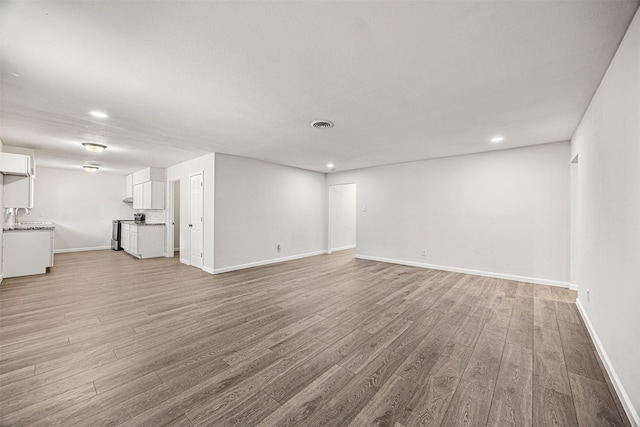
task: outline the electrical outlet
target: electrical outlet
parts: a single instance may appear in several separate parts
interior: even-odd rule
[[[423,257],[424,256],[427,256],[427,251],[426,249],[422,249],[421,253]]]

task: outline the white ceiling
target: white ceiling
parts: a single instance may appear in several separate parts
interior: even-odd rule
[[[4,144],[35,148],[39,166],[78,168],[83,162],[96,161],[105,172],[127,173],[145,166],[166,167],[213,151],[244,156],[325,172],[329,161],[339,170],[568,140],[592,97],[638,5],[637,1],[324,1],[287,2],[91,1],[2,1],[1,101],[0,138]],[[79,145],[87,140],[107,144],[108,150],[93,156]],[[320,131],[308,125],[317,118],[335,121],[335,128]],[[95,108],[109,113],[108,120],[95,119],[87,113]],[[490,144],[493,135],[504,135],[504,143]]]

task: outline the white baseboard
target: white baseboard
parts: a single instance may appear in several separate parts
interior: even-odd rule
[[[640,426],[640,417],[633,405],[620,380],[613,367],[601,341],[598,336],[579,299],[576,300],[576,305],[581,316],[593,341],[597,351],[609,376],[617,394],[631,423],[635,427]]]
[[[180,258],[180,263],[186,264],[187,265],[191,265],[189,260],[188,259]]]
[[[346,246],[334,248],[331,249],[332,252],[346,250],[352,249],[356,248],[356,245],[348,245],[350,246]]]
[[[545,279],[514,275],[492,272],[445,266],[401,260],[391,259],[360,254],[356,254],[356,258],[411,266],[439,270],[455,272],[487,277],[503,279],[538,284],[547,285],[565,288],[569,288],[569,283],[567,282]]]
[[[578,291],[578,284],[570,283],[569,284],[569,289],[571,290]]]
[[[209,267],[203,266],[202,269],[204,271],[211,274],[215,274],[214,269]]]
[[[65,249],[58,249],[54,250],[54,253],[60,253],[79,252],[88,251],[105,250],[109,250],[112,248],[109,246],[101,246],[99,247],[75,248]]]
[[[298,259],[319,255],[328,253],[327,251],[324,250],[302,254],[268,260],[259,261],[255,262],[216,269],[214,269],[213,274],[218,274],[238,270],[254,267],[266,265],[288,261]]]

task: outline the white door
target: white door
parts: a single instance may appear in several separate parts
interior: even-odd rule
[[[203,174],[199,173],[190,176],[190,199],[189,222],[190,259],[190,265],[201,268],[203,265]]]

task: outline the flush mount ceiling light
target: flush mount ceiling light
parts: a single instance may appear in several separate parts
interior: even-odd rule
[[[499,143],[503,141],[505,139],[501,136],[496,136],[492,138],[491,137],[491,142],[494,143]]]
[[[94,110],[92,111],[90,111],[90,115],[97,118],[108,118],[108,116],[105,112]]]
[[[329,163],[325,166],[327,166],[327,168],[332,169],[335,167],[333,163]]]
[[[83,146],[89,151],[93,153],[97,153],[102,151],[108,147],[106,146],[101,144],[91,143],[82,143]]]
[[[311,124],[310,124],[313,128],[320,129],[326,129],[330,128],[334,126],[333,122],[326,120],[318,120],[311,122]]]
[[[84,165],[83,167],[85,171],[90,172],[97,172],[99,169],[99,167],[94,165]]]

